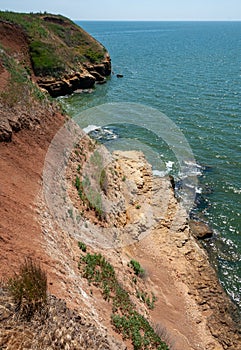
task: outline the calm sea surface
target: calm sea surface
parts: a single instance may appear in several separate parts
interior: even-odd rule
[[[222,284],[234,300],[241,306],[241,137],[241,22],[85,22],[76,22],[106,46],[110,54],[114,73],[124,74],[124,78],[118,79],[114,74],[106,84],[97,86],[92,93],[76,94],[62,100],[70,115],[75,116],[85,109],[108,102],[132,102],[144,104],[160,111],[167,115],[182,131],[189,143],[202,173],[199,178],[199,188],[197,196],[197,205],[192,215],[208,220],[215,232],[214,238],[205,244],[208,248],[219,275]],[[175,163],[172,168],[170,156],[165,147],[159,150],[169,172],[175,172]],[[123,133],[129,138],[133,137],[133,130],[117,128],[116,132],[120,138]]]

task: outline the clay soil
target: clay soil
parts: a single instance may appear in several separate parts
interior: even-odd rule
[[[37,221],[35,199],[41,187],[41,179],[45,155],[51,140],[54,135],[63,122],[63,117],[59,114],[50,115],[43,115],[40,127],[34,130],[22,130],[17,133],[13,134],[12,142],[0,144],[0,176],[1,180],[0,195],[0,215],[1,219],[0,226],[0,255],[1,277],[4,278],[14,273],[25,257],[34,257],[45,265],[48,265],[50,259],[44,251],[41,244],[42,236],[41,229]]]

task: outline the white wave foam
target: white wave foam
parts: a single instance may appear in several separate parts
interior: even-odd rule
[[[174,162],[170,161],[168,161],[165,163],[166,165],[167,170],[172,170],[172,168],[174,164]]]
[[[154,176],[163,177],[167,175],[167,172],[165,171],[153,170],[152,172]]]
[[[100,126],[92,125],[88,125],[87,127],[83,129],[84,132],[88,134],[89,133],[96,130],[100,130],[102,128]]]

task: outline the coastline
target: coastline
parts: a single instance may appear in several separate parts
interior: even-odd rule
[[[190,234],[186,214],[180,207],[174,196],[172,185],[169,178],[163,179],[152,176],[151,168],[144,159],[143,155],[138,152],[133,152],[127,156],[120,152],[115,157],[122,175],[129,178],[132,190],[135,186],[134,196],[138,196],[138,200],[141,204],[141,209],[137,209],[135,204],[131,206],[134,227],[144,212],[145,207],[144,203],[152,202],[155,213],[159,218],[156,227],[144,238],[130,245],[115,249],[106,249],[94,247],[89,248],[96,252],[101,252],[115,267],[118,277],[127,288],[137,304],[138,307],[154,325],[159,325],[166,341],[172,343],[172,348],[176,350],[220,349],[239,349],[240,343],[240,332],[237,325],[231,318],[235,308],[221,287],[205,252]],[[122,338],[114,332],[109,320],[110,311],[108,302],[101,301],[98,291],[91,295],[89,285],[79,276],[78,268],[79,250],[77,244],[78,239],[58,228],[40,194],[36,197],[37,192],[42,189],[42,181],[38,181],[37,186],[34,190],[27,186],[31,198],[26,210],[31,206],[35,208],[30,217],[23,214],[22,228],[28,226],[30,230],[25,229],[25,237],[24,241],[29,255],[32,229],[30,223],[34,223],[36,237],[38,244],[31,247],[31,254],[42,262],[47,272],[49,280],[49,292],[59,298],[65,300],[68,308],[73,310],[90,321],[95,323],[98,329],[105,329],[105,332],[122,344]],[[127,263],[130,258],[137,258],[147,273],[146,278],[140,282],[143,288],[154,292],[157,297],[157,301],[153,310],[149,310],[135,298],[135,293],[128,277],[128,270]],[[15,240],[8,239],[8,253],[3,264],[2,273],[11,273],[8,267],[13,265],[13,257],[11,252],[18,251],[18,261],[22,260],[26,254],[20,239],[16,239],[17,230],[13,229]],[[28,140],[31,134],[35,138],[33,130],[18,132],[16,140],[14,135],[12,143],[0,145],[7,150],[18,145],[17,139]],[[47,141],[43,135],[45,145],[39,165],[35,170],[37,177],[41,180],[44,155],[51,140]],[[10,207],[13,198],[11,192],[15,179],[7,186],[5,195],[7,199],[4,207]],[[6,237],[1,233],[2,240],[1,249],[6,250]],[[24,169],[25,159],[18,158],[19,169]],[[26,147],[25,156],[31,160],[32,151]],[[13,211],[8,211],[6,215],[8,222],[12,220]],[[161,194],[162,201],[156,202],[151,189],[157,196]],[[18,185],[15,189],[15,196],[22,189]],[[35,151],[34,159],[40,151],[39,146]],[[127,349],[132,349],[131,343],[126,342]],[[136,199],[128,198],[129,202],[136,203]],[[160,211],[164,209],[164,214],[160,220]],[[111,181],[114,191],[117,183]],[[18,148],[15,151],[15,157],[18,157]]]
[[[96,144],[87,137],[74,146],[64,174],[67,201],[64,196],[64,204],[59,206],[67,225],[62,228],[50,209],[43,192],[45,183],[44,174],[46,155],[55,135],[64,124],[65,118],[55,107],[44,100],[40,103],[30,99],[26,105],[24,101],[7,109],[1,104],[2,115],[0,135],[1,141],[1,177],[2,181],[0,213],[2,217],[0,231],[1,277],[5,280],[14,274],[27,256],[33,258],[45,269],[48,277],[49,317],[25,322],[18,317],[11,297],[7,296],[4,287],[0,286],[0,347],[11,350],[32,348],[34,340],[35,347],[45,349],[54,341],[57,348],[65,344],[68,349],[80,346],[77,339],[79,335],[90,332],[87,339],[82,339],[81,347],[96,350],[101,344],[107,349],[134,349],[130,339],[123,339],[121,332],[115,329],[112,321],[113,311],[109,300],[105,300],[97,285],[92,285],[82,276],[80,265],[81,255],[79,243],[87,244],[88,254],[100,254],[113,266],[119,283],[126,291],[136,311],[145,318],[172,350],[241,350],[241,326],[237,308],[222,288],[207,253],[194,236],[187,214],[175,197],[172,179],[153,176],[151,167],[141,152],[133,151],[126,152],[116,151],[110,157],[110,165],[100,169],[97,156],[95,164],[91,160]],[[105,81],[104,77],[110,74],[110,58],[106,56],[105,61],[98,65],[86,64],[83,76],[70,75],[61,80],[45,82],[54,95],[61,94],[63,85],[68,93],[79,86],[79,79],[91,78],[91,84]],[[104,211],[99,203],[89,200],[81,190],[86,176],[82,171],[88,165],[102,174],[97,195],[108,204]],[[140,263],[144,272],[142,277],[134,275],[129,263],[133,258]],[[9,74],[0,61],[1,87],[3,92],[10,78]],[[12,53],[23,51],[26,56],[28,51],[26,39],[21,37],[21,46],[17,41]],[[58,150],[59,154],[65,149],[64,137]],[[152,308],[148,307],[148,297],[152,295]],[[14,37],[8,23],[7,30]],[[19,36],[19,27],[15,31]],[[54,176],[51,181],[57,181]]]

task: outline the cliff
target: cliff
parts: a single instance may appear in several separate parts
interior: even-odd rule
[[[13,131],[17,131],[24,127],[31,127],[40,121],[42,107],[38,108],[37,106],[50,105],[46,100],[46,91],[53,97],[69,94],[78,89],[84,89],[93,87],[95,83],[103,83],[111,71],[111,61],[107,51],[102,45],[82,29],[65,17],[47,14],[20,14],[9,12],[0,12],[0,109],[1,113],[0,120],[0,141],[9,141]]]
[[[0,276],[3,281],[0,287],[0,349],[114,349],[231,350],[241,350],[240,327],[237,310],[220,285],[215,272],[209,263],[207,255],[192,235],[186,213],[175,197],[170,179],[153,176],[151,167],[140,152],[117,152],[108,155],[108,162],[102,166],[100,156],[107,152],[79,130],[61,114],[58,105],[48,99],[35,82],[64,81],[63,72],[56,70],[57,77],[51,76],[50,71],[35,71],[29,49],[29,35],[20,23],[12,24],[5,17],[1,27],[5,34],[0,37],[2,43],[0,77],[1,113],[0,174],[1,178],[0,201]],[[41,265],[47,276],[47,297],[40,309],[33,314],[25,298],[17,304],[9,290],[9,277],[18,275],[19,267],[28,256]],[[64,187],[62,182],[61,171],[56,173],[55,165],[65,153],[68,141],[72,142],[73,146],[63,169]],[[78,67],[103,73],[105,58],[96,64],[84,58],[85,62],[78,63]],[[39,23],[56,24],[53,19],[71,23],[60,16],[37,15]],[[89,181],[97,174],[97,182],[88,193]],[[63,131],[54,143],[53,138],[62,127]],[[70,74],[74,64],[63,69]],[[7,27],[16,34],[10,37]],[[79,133],[79,140],[73,140],[73,136]],[[40,301],[36,299],[31,307]]]

